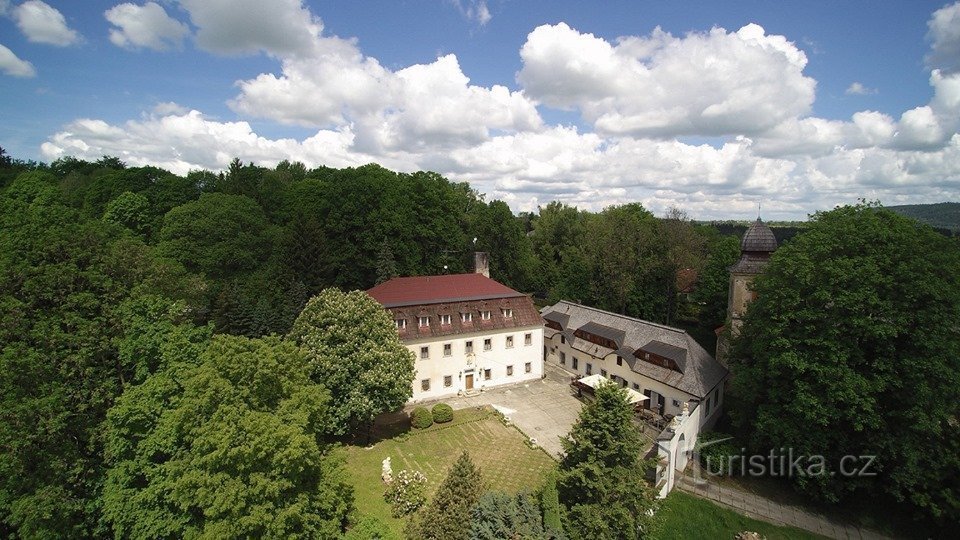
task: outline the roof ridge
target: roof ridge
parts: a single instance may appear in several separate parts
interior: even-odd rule
[[[566,300],[561,300],[556,303],[564,303],[594,311],[610,315],[620,318],[653,326],[678,333],[685,334],[689,334],[685,330],[657,323],[612,312]]]

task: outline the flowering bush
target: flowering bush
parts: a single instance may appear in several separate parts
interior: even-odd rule
[[[384,494],[384,499],[391,504],[393,516],[398,518],[409,514],[420,508],[426,500],[426,476],[419,471],[402,470],[397,473]]]

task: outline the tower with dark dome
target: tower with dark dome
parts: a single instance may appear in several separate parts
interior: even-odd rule
[[[752,289],[752,283],[756,276],[763,272],[772,254],[778,248],[778,243],[771,229],[759,218],[746,230],[741,242],[741,256],[738,262],[729,268],[730,274],[727,317],[730,337],[736,336],[739,332],[747,306],[757,295]],[[725,364],[726,340],[722,335],[718,342],[716,358]]]

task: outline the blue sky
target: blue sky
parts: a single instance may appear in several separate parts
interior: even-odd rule
[[[751,217],[760,201],[769,219],[801,219],[811,212],[868,197],[891,205],[960,199],[960,4],[916,1],[890,2],[550,2],[482,0],[355,1],[245,0],[162,0],[155,2],[0,0],[0,145],[15,157],[49,162],[66,154],[88,159],[115,154],[131,165],[155,164],[182,173],[198,168],[221,169],[235,156],[269,166],[283,159],[340,167],[376,162],[397,170],[432,169],[524,211],[554,199],[595,210],[611,204],[639,201],[659,214],[674,205],[701,219]]]

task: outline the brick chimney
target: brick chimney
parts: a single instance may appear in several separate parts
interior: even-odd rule
[[[474,273],[482,274],[486,277],[490,278],[489,267],[489,258],[487,252],[474,252]]]

